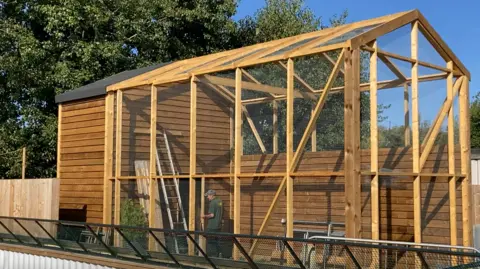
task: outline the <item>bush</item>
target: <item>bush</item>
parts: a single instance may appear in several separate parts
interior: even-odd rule
[[[143,227],[147,226],[147,222],[143,208],[132,199],[127,199],[122,203],[121,208],[120,217],[121,221],[121,225],[130,226]],[[146,241],[146,231],[128,229],[121,230],[127,238],[131,241],[142,242]]]

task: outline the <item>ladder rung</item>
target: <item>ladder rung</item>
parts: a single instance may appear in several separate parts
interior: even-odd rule
[[[166,197],[169,199],[179,199],[179,197]]]

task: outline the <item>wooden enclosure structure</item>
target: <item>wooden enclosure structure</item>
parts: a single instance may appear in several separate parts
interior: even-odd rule
[[[85,209],[85,220],[120,224],[121,200],[128,196],[147,197],[150,209],[148,222],[151,227],[163,226],[153,213],[159,199],[158,189],[159,179],[180,178],[189,230],[199,230],[200,207],[204,208],[203,189],[215,189],[225,204],[225,232],[279,235],[285,233],[279,219],[286,218],[285,236],[294,237],[294,219],[345,222],[345,237],[472,245],[469,120],[469,72],[418,10],[413,10],[228,51],[122,73],[59,96],[58,176],[61,180],[60,207],[66,210]],[[404,86],[406,90],[405,148],[379,148],[377,116],[377,91]],[[343,95],[343,149],[317,151],[317,120],[330,96],[339,93]],[[419,137],[419,112],[418,94],[422,81],[446,80],[447,95],[431,128],[421,144]],[[411,25],[410,57],[383,50],[375,41],[380,37],[401,27]],[[306,57],[323,57],[330,66],[320,87],[313,87],[297,71],[297,60]],[[265,139],[252,120],[250,107],[264,104],[272,105],[272,148],[265,146]],[[156,154],[166,154],[162,133],[168,134],[174,156],[177,175],[157,173]],[[445,61],[444,67],[423,61],[418,54],[418,34],[422,33]],[[367,92],[370,102],[368,148],[361,147],[360,122],[361,96]],[[312,100],[311,116],[302,128],[295,127],[294,102],[302,98]],[[272,65],[279,67],[285,73],[270,85],[253,75],[252,68]],[[243,154],[245,130],[250,132],[262,154]],[[387,81],[377,80],[377,64],[381,61],[399,78]],[[459,144],[454,144],[453,98],[459,98]],[[436,147],[435,141],[445,118],[448,118],[448,146]],[[139,175],[135,169],[135,160],[149,160],[149,175]],[[370,79],[362,83],[360,74],[362,57],[366,52]],[[410,74],[405,74],[398,69],[392,59],[411,65]],[[140,180],[148,180],[148,194],[139,192]],[[435,70],[436,74],[418,75],[421,67]],[[250,92],[261,92],[254,98],[244,98]],[[279,115],[281,102],[286,105],[285,114]],[[278,130],[283,121],[286,132],[281,135]],[[163,171],[167,171],[168,163],[162,161]],[[251,251],[258,247],[253,241]]]

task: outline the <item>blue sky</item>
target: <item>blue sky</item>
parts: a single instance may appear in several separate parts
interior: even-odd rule
[[[322,17],[326,25],[329,18],[347,9],[349,13],[348,22],[358,21],[418,8],[456,55],[470,71],[472,78],[470,84],[470,95],[474,96],[480,89],[480,82],[476,74],[480,75],[480,56],[478,48],[480,41],[480,25],[479,21],[480,1],[476,0],[457,0],[453,2],[445,0],[404,0],[400,1],[368,0],[361,1],[355,0],[332,1],[320,0],[305,0],[305,4],[318,16]],[[433,120],[445,96],[445,87],[444,82],[436,83],[432,82],[420,85],[419,94],[422,118],[426,120]],[[403,102],[391,102],[392,100],[403,97],[403,89],[387,90],[379,96],[379,102],[389,103],[393,105],[386,113],[392,125],[402,124],[402,119],[399,115],[403,114]],[[408,51],[409,34],[407,28],[406,31],[400,30],[385,38],[385,50],[405,55]],[[265,0],[240,0],[236,19],[251,15],[265,4]],[[429,46],[425,40],[420,40],[419,59],[441,65],[439,58]],[[403,70],[407,70],[408,66],[395,62]],[[384,79],[390,78],[391,74],[385,70]],[[382,47],[380,40],[378,45]],[[424,74],[429,73],[426,69]],[[380,79],[383,74],[379,74]]]

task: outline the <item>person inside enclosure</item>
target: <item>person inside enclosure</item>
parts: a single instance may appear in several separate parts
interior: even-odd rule
[[[223,204],[221,199],[216,196],[216,192],[213,190],[208,190],[205,194],[209,201],[209,205],[208,214],[202,216],[202,218],[207,219],[208,223],[205,232],[217,233],[221,231],[221,226],[223,214]],[[220,253],[220,245],[218,237],[214,236],[215,237],[207,237],[207,255],[212,256],[219,257]]]

